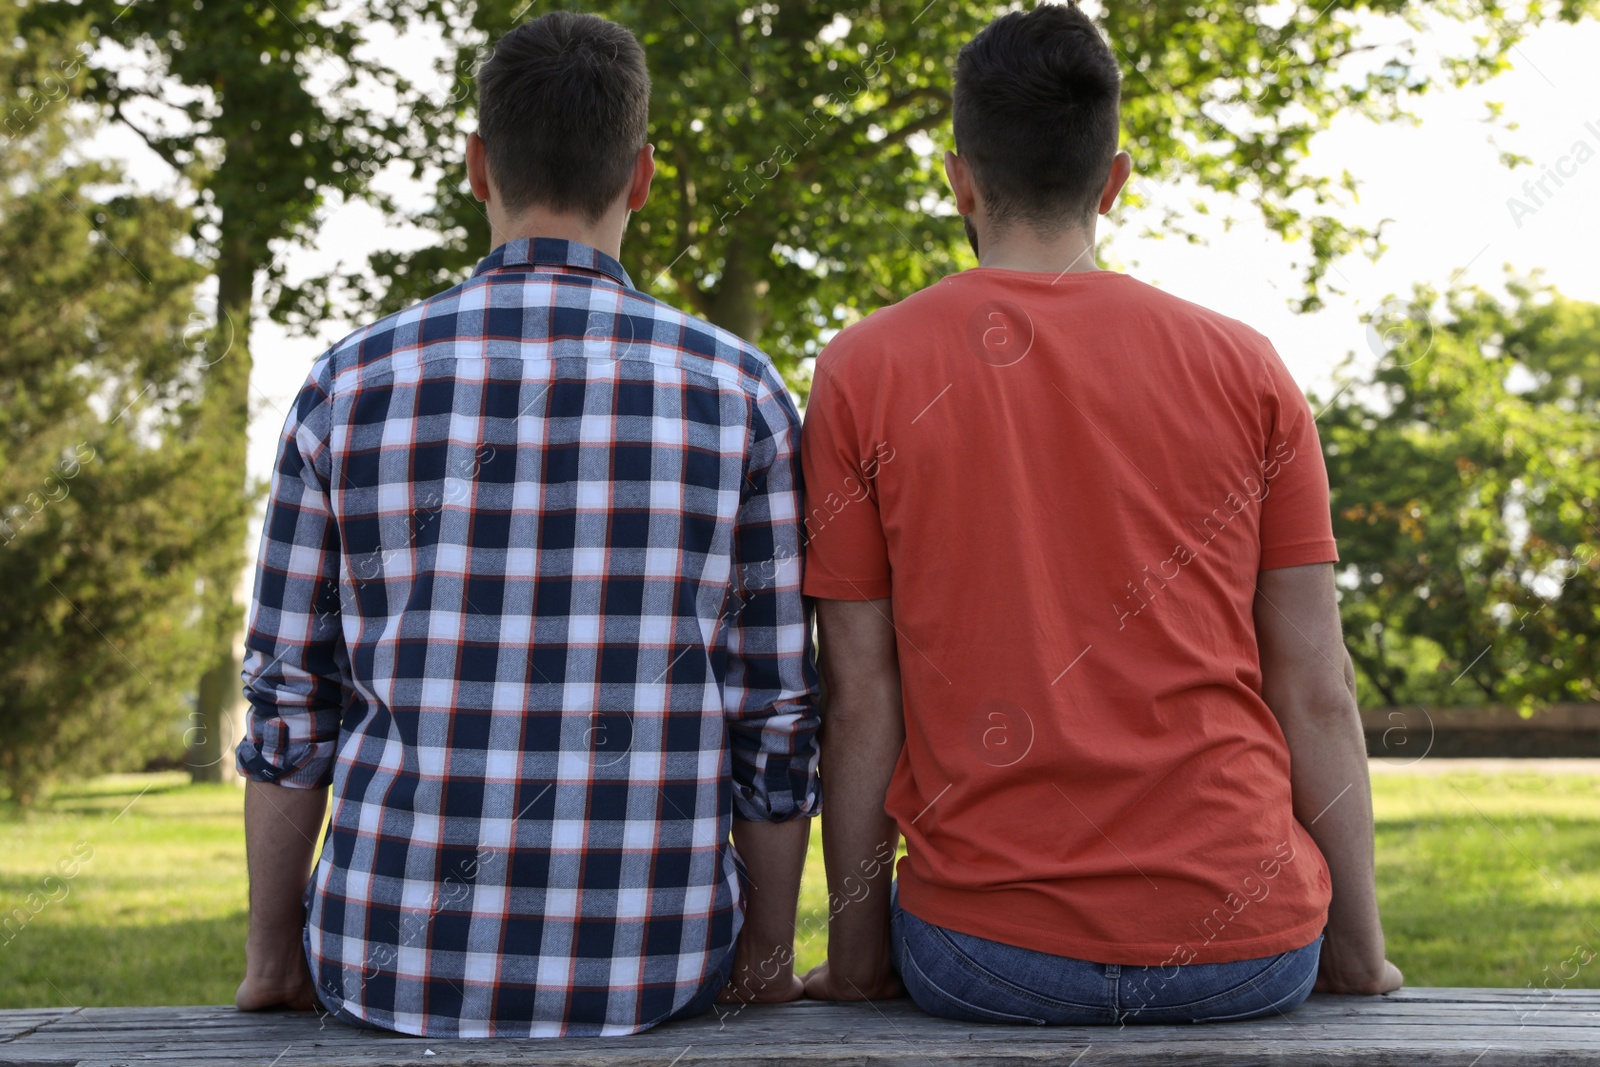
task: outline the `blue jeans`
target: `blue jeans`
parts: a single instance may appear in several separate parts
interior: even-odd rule
[[[891,933],[894,964],[916,1005],[928,1014],[968,1022],[1075,1025],[1233,1021],[1293,1009],[1307,998],[1317,977],[1321,936],[1307,946],[1274,956],[1235,962],[1162,967],[1102,964],[1030,950],[953,931],[926,922],[903,910],[895,893],[892,903]]]

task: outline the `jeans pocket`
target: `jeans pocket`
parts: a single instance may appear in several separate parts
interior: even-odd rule
[[[1321,937],[1308,945],[1274,957],[1220,964],[1190,965],[1191,977],[1199,977],[1194,972],[1211,971],[1215,976],[1215,986],[1203,995],[1177,1003],[1154,1003],[1131,1013],[1144,1021],[1163,1022],[1182,1020],[1197,1022],[1218,1022],[1250,1018],[1296,1007],[1308,996],[1316,978]]]
[[[931,1015],[960,1021],[1020,1025],[1045,1025],[1045,1019],[1002,1012],[972,1004],[941,987],[923,968],[908,945],[902,956],[903,966],[901,976],[911,997],[920,1009]]]

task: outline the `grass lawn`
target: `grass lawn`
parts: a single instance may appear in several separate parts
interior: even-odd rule
[[[10,941],[0,932],[0,1007],[229,1003],[243,967],[246,891],[241,823],[242,790],[229,786],[195,786],[172,774],[110,777],[56,793],[46,808],[32,813],[0,812],[0,916],[27,917]],[[1600,987],[1600,956],[1585,967],[1573,963],[1600,951],[1600,776],[1460,773],[1374,776],[1379,884],[1391,955],[1413,985]],[[816,835],[802,896],[798,949],[802,969],[824,955],[826,902]]]

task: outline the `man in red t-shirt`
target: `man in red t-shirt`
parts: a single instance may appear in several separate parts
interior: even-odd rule
[[[1337,609],[1327,480],[1311,410],[1268,340],[1242,324],[1095,265],[1095,225],[1129,177],[1130,156],[1117,150],[1120,75],[1107,44],[1077,6],[1044,6],[998,18],[959,54],[948,175],[980,263],[844,330],[819,358],[802,441],[809,545],[804,591],[817,599],[827,705],[822,756],[828,799],[823,831],[833,909],[827,962],[806,979],[811,996],[848,1000],[894,994],[900,981],[926,1011],[972,1021],[1068,1023],[1237,1019],[1295,1007],[1313,990],[1376,994],[1400,987],[1401,973],[1386,959],[1374,888],[1372,821],[1364,745]],[[908,852],[890,872],[898,833]]]

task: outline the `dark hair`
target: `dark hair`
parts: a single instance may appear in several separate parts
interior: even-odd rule
[[[1013,12],[996,19],[960,50],[957,61],[952,124],[958,152],[968,160],[988,214],[997,224],[1019,219],[1046,234],[1093,218],[1117,150],[1119,131],[1120,71],[1108,43],[1075,2],[1068,5],[1043,5],[1029,12]]]
[[[489,170],[508,211],[517,212],[535,203],[560,211],[582,211],[592,222],[604,213],[626,186],[638,152],[647,140],[650,82],[642,47],[626,28],[596,16],[561,11],[525,23],[504,34],[478,72],[479,133],[486,147]]]

